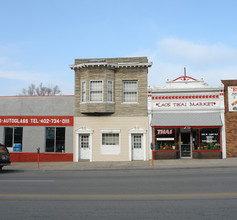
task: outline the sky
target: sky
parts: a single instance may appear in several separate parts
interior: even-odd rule
[[[209,86],[221,86],[221,79],[237,79],[237,0],[231,0],[6,0],[0,0],[0,96],[14,96],[19,94],[32,83],[39,85],[41,81],[45,86],[51,87],[58,85],[62,91],[62,95],[74,95],[74,72],[68,66],[74,63],[74,59],[93,58],[105,58],[128,57],[147,56],[149,61],[153,63],[152,67],[148,69],[148,83],[151,87],[164,86],[167,79],[172,80],[183,75],[185,66],[187,70],[187,75],[200,80],[202,77]]]

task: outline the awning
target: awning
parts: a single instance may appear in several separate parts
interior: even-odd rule
[[[170,114],[164,113],[156,113],[152,115],[151,126],[200,126],[222,126],[221,115],[220,113],[168,113]]]

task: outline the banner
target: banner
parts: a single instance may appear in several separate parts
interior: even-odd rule
[[[73,126],[73,116],[0,116],[0,126]]]

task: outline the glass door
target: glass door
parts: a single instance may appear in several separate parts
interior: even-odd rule
[[[191,140],[190,133],[191,135],[190,131],[181,131],[181,158],[191,158]]]

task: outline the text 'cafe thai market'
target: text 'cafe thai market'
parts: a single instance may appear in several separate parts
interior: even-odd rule
[[[183,76],[171,81],[167,80],[165,87],[158,87],[153,89],[149,88],[148,93],[148,108],[150,127],[150,141],[153,145],[154,152],[153,153],[154,159],[167,159],[190,158],[203,159],[226,158],[225,124],[224,117],[224,101],[223,86],[217,87],[210,87],[202,80],[197,80],[191,77]],[[152,156],[152,150],[150,153],[150,159]]]

